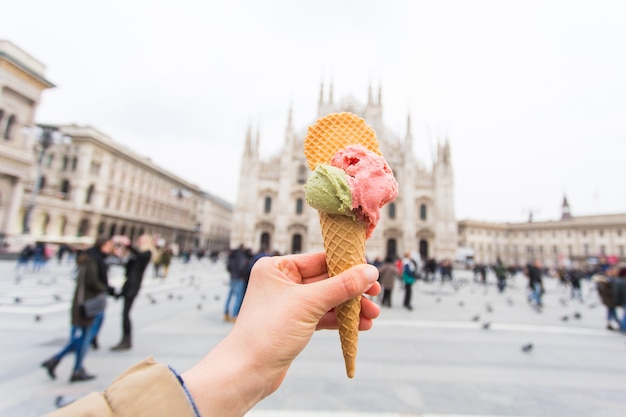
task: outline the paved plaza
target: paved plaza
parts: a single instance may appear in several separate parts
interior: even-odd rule
[[[319,417],[394,416],[464,417],[469,416],[552,417],[614,417],[626,415],[626,335],[604,329],[606,312],[589,283],[584,282],[584,302],[570,300],[568,290],[547,278],[544,311],[534,311],[526,301],[526,280],[521,274],[511,279],[505,294],[498,294],[492,275],[487,286],[474,282],[470,271],[455,271],[455,285],[418,282],[414,292],[414,311],[401,308],[403,292],[399,285],[392,295],[393,308],[385,308],[371,331],[361,333],[355,379],[346,378],[337,332],[320,331],[293,364],[281,388],[249,413],[250,417],[283,416]],[[15,284],[15,261],[0,261],[0,416],[37,416],[54,409],[57,396],[69,400],[103,388],[128,367],[149,355],[183,372],[228,333],[232,325],[221,320],[228,279],[223,263],[193,260],[188,265],[175,261],[166,280],[152,278],[152,269],[147,270],[142,290],[132,312],[134,328],[133,350],[113,353],[108,348],[119,341],[121,330],[121,302],[110,301],[99,340],[100,349],[88,353],[84,366],[98,378],[85,383],[68,383],[74,356],[67,356],[57,369],[57,380],[51,381],[39,364],[60,349],[69,336],[68,308],[73,290],[72,265],[52,262],[41,271],[24,273],[19,284]],[[111,267],[112,284],[120,288],[123,279],[121,267]],[[532,344],[532,348],[525,352],[521,347]]]

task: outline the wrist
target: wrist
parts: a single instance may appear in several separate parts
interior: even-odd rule
[[[232,332],[214,348],[196,365],[181,375],[200,413],[204,417],[218,416],[223,417],[240,417],[245,415],[250,409],[273,391],[268,385],[268,378],[246,348],[247,344],[238,343]]]

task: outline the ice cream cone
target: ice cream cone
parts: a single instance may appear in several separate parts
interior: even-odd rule
[[[329,276],[333,277],[355,265],[364,263],[364,255],[366,235],[366,227],[364,223],[347,216],[320,212],[320,221],[326,255],[326,260]],[[335,310],[338,322],[341,345],[348,377],[352,378],[355,372],[359,325],[360,307],[360,296],[336,307]]]
[[[317,164],[327,164],[337,152],[351,145],[361,145],[371,152],[381,155],[374,130],[366,124],[365,120],[351,113],[333,113],[322,118],[309,128],[304,143],[304,151],[309,167],[314,170]],[[329,277],[335,276],[351,267],[365,262],[365,243],[367,236],[368,224],[352,215],[334,214],[320,210],[319,212]],[[335,307],[347,376],[351,379],[355,373],[361,302],[361,296]]]

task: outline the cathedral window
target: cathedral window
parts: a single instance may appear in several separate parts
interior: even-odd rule
[[[422,204],[420,207],[420,219],[425,221],[427,218],[427,208],[425,204]]]
[[[388,215],[390,219],[395,219],[396,217],[396,208],[395,203],[392,202],[388,204]]]
[[[73,157],[72,162],[72,171],[76,171],[77,165],[77,157]]]
[[[66,171],[69,163],[69,158],[66,156],[63,157],[62,171]]]
[[[304,184],[306,183],[307,175],[307,168],[303,165],[302,165],[298,168],[297,183],[300,184]]]
[[[298,198],[296,201],[296,213],[297,215],[301,215],[303,212],[303,200],[302,198]]]
[[[270,213],[271,211],[272,201],[271,197],[267,196],[264,201],[264,213]]]

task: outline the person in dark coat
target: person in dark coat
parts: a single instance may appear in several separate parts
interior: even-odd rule
[[[112,351],[118,351],[127,350],[132,347],[130,311],[136,297],[140,290],[145,270],[150,262],[153,252],[157,250],[150,235],[142,235],[137,239],[136,246],[133,246],[128,238],[122,237],[119,238],[119,243],[127,247],[130,255],[125,267],[125,275],[126,279],[120,292],[117,297],[123,297],[124,301],[122,316],[122,338],[120,342],[111,348]]]
[[[383,263],[379,269],[380,273],[379,281],[381,285],[383,290],[382,301],[382,305],[390,308],[392,307],[391,302],[391,297],[394,286],[396,280],[399,276],[393,257],[389,256],[385,258]]]
[[[73,351],[76,355],[75,363],[71,377],[70,382],[84,381],[94,379],[94,375],[88,374],[83,365],[84,358],[88,350],[91,337],[92,326],[94,318],[85,317],[82,312],[81,305],[83,300],[90,299],[108,291],[107,285],[102,281],[101,276],[103,262],[98,261],[113,251],[113,244],[110,238],[99,238],[94,246],[88,250],[81,253],[77,259],[77,271],[76,286],[71,307],[71,321],[70,340],[58,353],[42,364],[52,379],[56,379],[55,369],[66,354]]]

